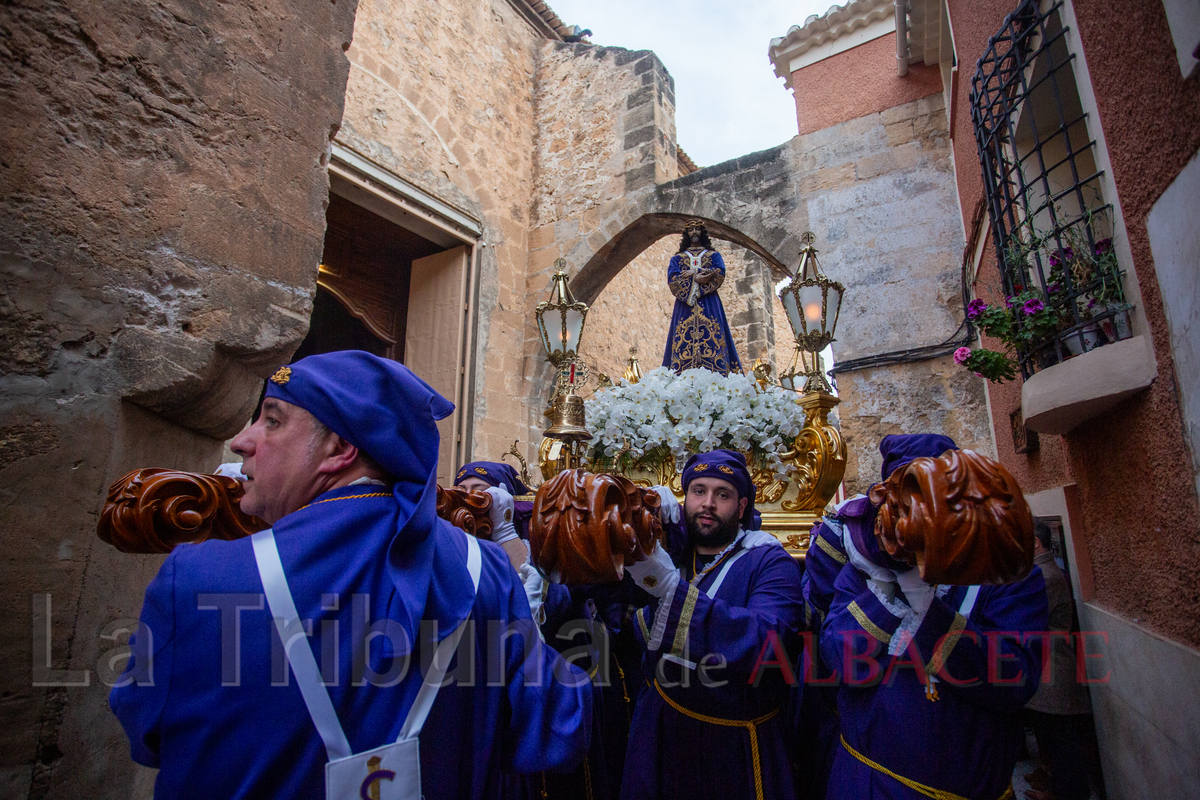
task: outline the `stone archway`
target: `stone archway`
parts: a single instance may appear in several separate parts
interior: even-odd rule
[[[711,238],[733,242],[760,257],[779,278],[800,251],[800,237],[807,221],[804,209],[798,205],[791,177],[790,143],[711,167],[605,205],[596,224],[570,248],[563,248],[572,274],[571,286],[577,297],[587,303],[595,299],[610,280],[650,245],[667,235],[679,232],[687,218],[698,217],[706,221]]]

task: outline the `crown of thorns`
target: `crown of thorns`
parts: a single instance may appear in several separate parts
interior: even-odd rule
[[[700,228],[706,231],[707,230],[705,222],[698,218],[693,218],[686,221],[684,228],[685,231],[693,228]]]

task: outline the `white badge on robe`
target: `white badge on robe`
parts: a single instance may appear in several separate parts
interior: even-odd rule
[[[419,739],[413,738],[384,745],[378,748],[326,763],[325,769],[326,800],[358,800],[363,797],[372,800],[421,800]]]

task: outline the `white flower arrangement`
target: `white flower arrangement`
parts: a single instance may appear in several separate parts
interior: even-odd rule
[[[656,464],[673,457],[678,466],[690,454],[724,447],[740,451],[784,477],[788,468],[779,456],[791,447],[806,418],[796,393],[775,385],[761,391],[749,377],[735,373],[726,377],[705,369],[689,369],[678,375],[668,368],[660,367],[648,372],[636,385],[623,381],[597,392],[585,401],[587,428],[592,435],[591,461],[628,457],[631,464]]]

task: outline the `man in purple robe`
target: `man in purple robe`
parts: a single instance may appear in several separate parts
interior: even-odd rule
[[[501,770],[527,772],[575,766],[587,750],[592,716],[592,690],[586,675],[542,643],[531,620],[526,594],[502,549],[474,539],[436,516],[437,420],[449,415],[452,405],[402,365],[357,350],[310,356],[276,372],[268,383],[260,418],[232,442],[246,477],[242,509],[269,521],[273,529],[236,541],[212,541],[175,548],[148,589],[129,664],[109,703],[129,736],[134,761],[159,769],[154,794],[173,798],[323,798],[326,792],[327,763],[395,742],[419,729],[419,781],[426,797],[491,798],[502,796]],[[436,651],[451,650],[460,630],[458,655],[442,660],[450,678],[424,713],[412,712]],[[379,783],[414,776],[373,768],[362,773],[361,797],[378,796]],[[297,624],[276,629],[282,617]]]
[[[1042,572],[1035,566],[1025,578],[1009,584],[980,586],[932,586],[922,581],[917,569],[890,558],[874,541],[875,508],[866,497],[856,497],[839,506],[837,513],[815,532],[808,596],[814,609],[829,601],[820,636],[820,652],[826,666],[838,672],[836,747],[826,797],[831,798],[885,798],[909,800],[932,797],[989,800],[1012,797],[1011,779],[1023,736],[1019,712],[1037,688],[1040,666],[1038,640],[1025,635],[1046,630],[1047,608]],[[946,436],[924,434],[887,436],[881,443],[884,479],[916,457],[934,457],[955,446]],[[846,557],[830,590],[826,582],[840,556]]]
[[[678,252],[672,257],[668,269],[668,285],[676,298],[662,364],[678,373],[688,369],[703,368],[725,375],[742,369],[721,301],[717,293],[725,278],[725,266],[720,253],[714,250],[702,219],[687,220]]]
[[[647,559],[627,569],[654,600],[635,614],[634,632],[643,651],[646,682],[638,698],[632,722],[621,795],[624,800],[648,800],[652,798],[793,798],[794,786],[784,713],[803,621],[799,566],[771,534],[750,530],[755,490],[743,457],[734,451],[719,450],[691,457],[682,474],[687,539],[670,555],[660,544]]]

